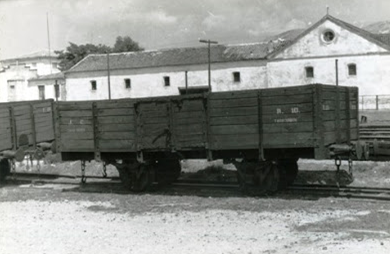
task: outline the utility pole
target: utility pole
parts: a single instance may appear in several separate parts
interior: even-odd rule
[[[48,46],[48,50],[49,50],[48,54],[49,58],[50,70],[50,74],[52,74],[52,68],[51,53],[50,39],[49,26],[49,20],[48,13],[46,13],[47,23],[47,32]]]
[[[211,86],[211,44],[218,44],[218,42],[209,40],[205,40],[201,39],[198,41],[201,43],[207,43],[208,45],[208,82],[209,92],[211,92],[212,91]]]

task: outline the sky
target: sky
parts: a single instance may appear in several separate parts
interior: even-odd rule
[[[331,15],[347,22],[358,26],[380,21],[390,20],[390,0],[15,0],[0,0],[0,59],[12,58],[48,49],[48,27],[49,27],[50,49],[55,50],[64,50],[72,42],[78,44],[92,43],[113,46],[117,36],[129,36],[147,50],[166,48],[201,46],[198,39],[209,39],[217,41],[221,44],[231,44],[259,42],[270,36],[292,29],[306,28],[313,24],[323,17],[326,13],[327,5]]]

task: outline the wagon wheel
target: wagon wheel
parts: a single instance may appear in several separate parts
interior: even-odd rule
[[[153,182],[154,178],[154,173],[151,167],[143,163],[138,165],[136,169],[131,171],[132,177],[131,175],[132,183],[131,190],[136,192],[140,192],[148,190],[151,186]]]
[[[115,165],[118,171],[119,175],[120,178],[123,185],[126,189],[130,190],[132,185],[132,181],[130,168],[126,165],[117,165],[117,164]]]
[[[164,159],[158,160],[155,165],[157,182],[161,185],[170,184],[175,181],[177,180],[181,173],[181,165],[179,160],[175,158],[171,158],[173,159]]]
[[[151,167],[137,162],[132,162],[128,161],[121,164],[115,164],[116,167],[119,173],[119,176],[124,187],[129,190],[137,192],[145,191],[152,185],[154,178],[154,173]]]
[[[297,176],[298,172],[298,168],[297,159],[286,159],[282,160],[278,160],[278,166],[280,170],[280,178],[279,187],[282,188],[286,188],[287,186],[292,184]]]
[[[263,180],[260,184],[261,189],[262,189],[268,193],[273,193],[277,191],[279,187],[280,175],[278,166],[272,163],[267,163],[265,167],[266,167],[264,171],[266,172],[266,175],[263,175],[262,180]]]
[[[0,182],[4,181],[6,177],[10,172],[10,164],[8,160],[6,159],[2,159],[0,162]]]

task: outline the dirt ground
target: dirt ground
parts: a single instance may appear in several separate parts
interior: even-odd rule
[[[367,253],[390,253],[390,202],[324,198],[309,200],[302,198],[264,197],[222,196],[173,193],[167,194],[156,192],[145,194],[119,194],[104,190],[102,193],[86,192],[74,185],[33,185],[29,184],[19,185],[7,184],[0,187],[0,253],[84,253],[227,253]],[[352,185],[377,186],[390,186],[387,162],[357,162]],[[334,167],[332,161],[299,161],[301,170],[296,182],[328,183],[334,180]],[[73,163],[46,165],[40,171],[53,173],[58,172],[75,175],[80,174],[78,161]],[[203,161],[185,161],[182,165],[187,173],[206,167],[221,167],[221,162],[208,163]],[[87,174],[101,175],[102,165],[90,162],[87,166]],[[33,171],[37,168],[20,164],[18,170]],[[108,166],[108,174],[112,176],[117,174],[114,168]],[[229,164],[225,169],[232,170]]]

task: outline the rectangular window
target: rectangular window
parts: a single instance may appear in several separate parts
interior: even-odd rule
[[[309,67],[305,67],[306,75],[307,78],[314,78],[314,68],[310,66]]]
[[[164,76],[164,86],[170,86],[170,77],[168,76]]]
[[[131,87],[131,80],[129,79],[124,79],[125,84],[125,88],[128,89],[132,88]]]
[[[91,90],[97,90],[97,84],[95,80],[91,80],[93,81],[90,81],[91,85]]]
[[[236,82],[240,82],[241,81],[240,76],[240,72],[233,72],[233,81]]]
[[[45,87],[43,86],[38,86],[39,94],[39,100],[45,100]]]
[[[348,67],[348,72],[349,76],[356,76],[357,74],[356,64],[349,64]]]

